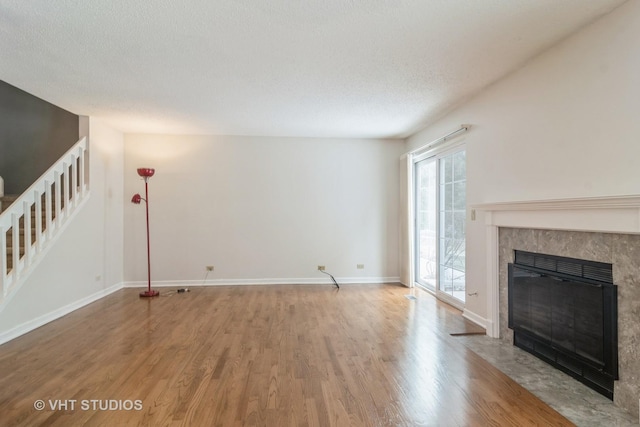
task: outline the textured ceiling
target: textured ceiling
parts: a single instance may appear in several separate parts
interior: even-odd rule
[[[415,132],[457,104],[524,63],[528,59],[625,1],[621,0],[192,0],[121,0],[99,1],[73,0],[0,0],[0,79],[77,114],[96,116],[125,132],[332,137],[405,137]]]

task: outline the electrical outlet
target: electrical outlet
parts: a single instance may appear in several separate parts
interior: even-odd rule
[[[364,264],[357,264],[357,269],[364,269]]]
[[[324,271],[325,270],[325,266],[323,265],[318,265],[317,269],[320,271]]]
[[[213,271],[214,271],[214,266],[210,265],[208,266],[206,266],[206,271],[210,272]]]

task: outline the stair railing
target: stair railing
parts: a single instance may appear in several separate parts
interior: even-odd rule
[[[31,186],[0,215],[0,306],[16,290],[20,279],[30,272],[30,267],[41,258],[43,252],[51,241],[57,236],[74,212],[88,196],[88,146],[86,138],[82,138],[72,147]]]

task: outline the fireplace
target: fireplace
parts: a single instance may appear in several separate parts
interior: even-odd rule
[[[508,265],[508,327],[513,330],[513,340],[514,344],[567,373],[607,397],[613,400],[614,380],[618,379],[617,302],[617,288],[613,283],[612,264],[516,250],[514,261]]]
[[[475,246],[485,245],[486,262],[484,266],[488,285],[486,327],[489,336],[513,343],[513,330],[508,327],[508,263],[515,263],[514,250],[591,260],[611,264],[613,268],[613,282],[617,288],[618,334],[618,380],[614,381],[614,404],[634,414],[638,414],[640,390],[640,195],[614,196],[502,202],[471,205],[480,215],[475,218],[484,222],[485,236],[469,233],[469,247],[474,248],[473,237],[480,241]],[[468,313],[469,318],[478,318],[477,313]]]

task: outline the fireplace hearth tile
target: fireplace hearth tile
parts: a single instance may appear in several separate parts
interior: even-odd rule
[[[560,371],[520,349],[511,345],[506,341],[494,339],[486,336],[466,336],[459,339],[470,349],[556,410],[579,427],[599,427],[603,426],[614,427],[626,427],[637,426],[637,419],[619,407],[615,406],[611,401]]]

